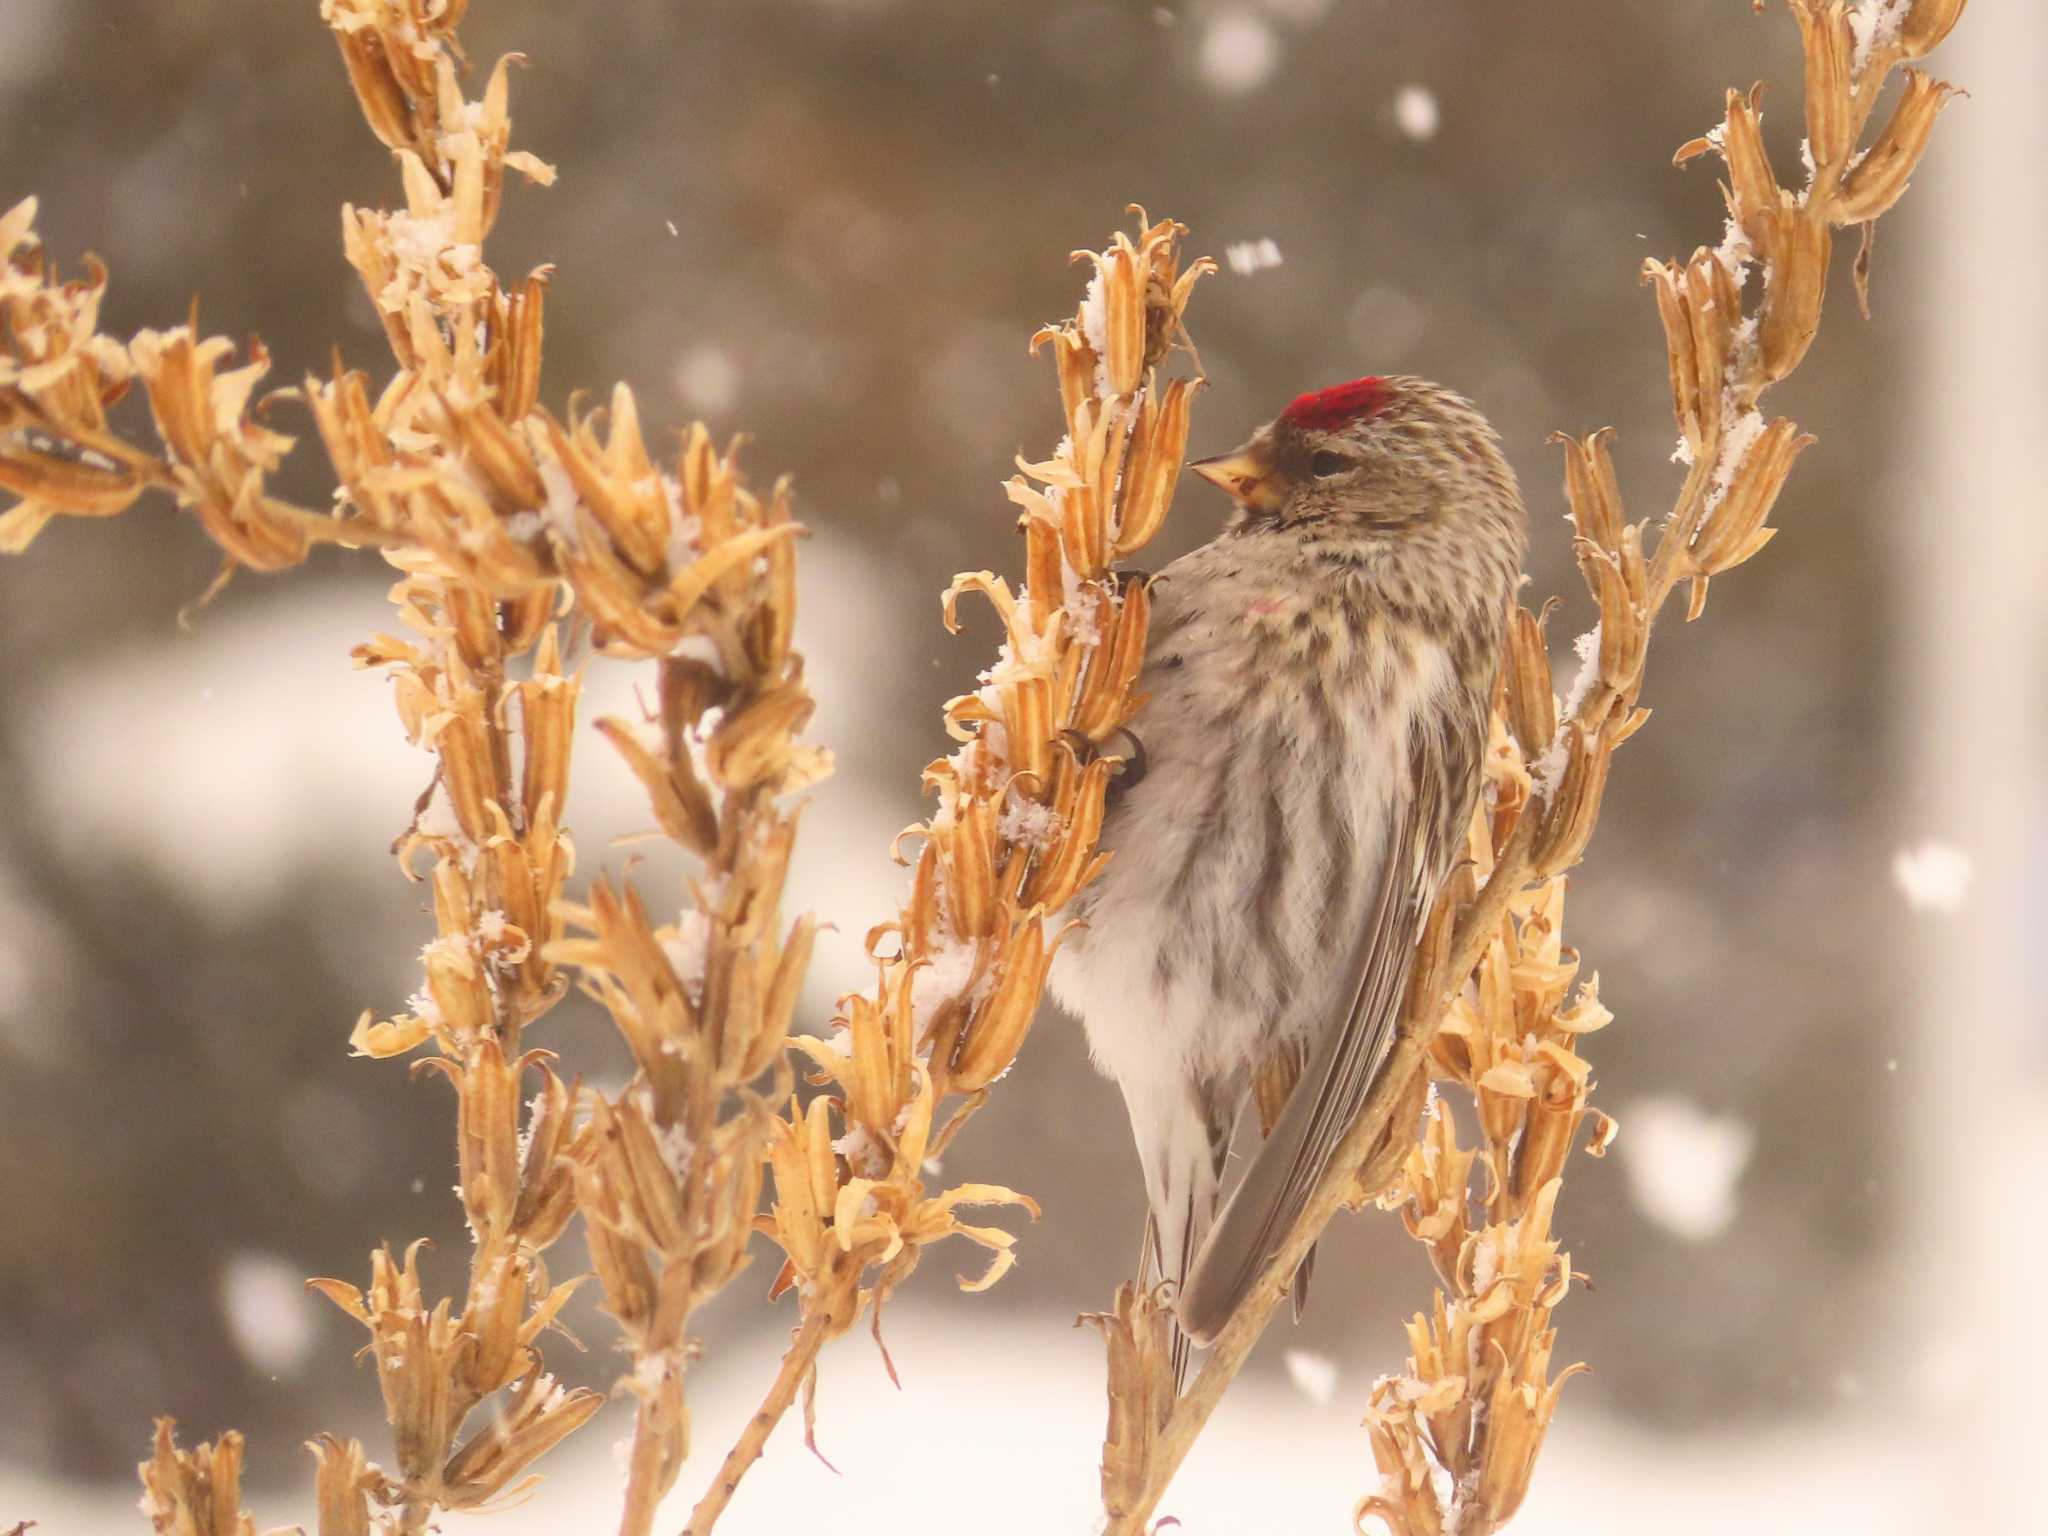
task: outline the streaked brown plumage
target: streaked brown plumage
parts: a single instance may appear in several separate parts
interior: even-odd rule
[[[1138,721],[1148,770],[1111,809],[1102,841],[1116,857],[1080,903],[1092,926],[1068,939],[1052,974],[1056,995],[1084,1020],[1096,1063],[1120,1083],[1132,1118],[1151,1208],[1149,1262],[1179,1285],[1180,1324],[1199,1343],[1218,1332],[1299,1211],[1383,1063],[1418,926],[1456,855],[1477,791],[1491,685],[1524,548],[1526,520],[1516,482],[1487,423],[1464,399],[1416,378],[1371,378],[1301,397],[1236,453],[1195,466],[1238,502],[1222,534],[1160,573]],[[1224,1162],[1249,1101],[1267,1134],[1222,1213],[1215,1211]]]

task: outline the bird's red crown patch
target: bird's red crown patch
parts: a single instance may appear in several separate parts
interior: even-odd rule
[[[1356,419],[1374,414],[1385,406],[1388,396],[1385,380],[1378,376],[1369,376],[1346,383],[1296,397],[1282,414],[1284,420],[1296,427],[1324,430],[1336,428]]]

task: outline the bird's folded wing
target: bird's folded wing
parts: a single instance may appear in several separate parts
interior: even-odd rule
[[[1285,1239],[1360,1110],[1387,1060],[1417,936],[1442,872],[1442,807],[1426,803],[1428,778],[1416,778],[1416,794],[1390,804],[1381,860],[1368,895],[1364,921],[1348,959],[1348,974],[1355,978],[1344,1017],[1322,1033],[1278,1121],[1209,1232],[1179,1297],[1180,1326],[1199,1344],[1207,1344],[1222,1328]]]

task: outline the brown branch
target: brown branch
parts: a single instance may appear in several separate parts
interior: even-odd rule
[[[799,1389],[814,1370],[817,1356],[829,1333],[830,1319],[824,1313],[810,1313],[795,1332],[777,1375],[763,1400],[724,1459],[711,1486],[695,1506],[683,1536],[706,1536],[728,1505],[746,1471],[760,1457],[769,1436],[793,1402]]]

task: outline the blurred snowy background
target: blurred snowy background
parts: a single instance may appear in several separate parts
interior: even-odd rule
[[[1712,172],[1671,170],[1670,150],[1717,118],[1722,86],[1769,78],[1778,163],[1797,163],[1795,29],[1736,0],[1585,0],[1572,8],[1315,0],[478,2],[464,36],[478,60],[517,48],[514,141],[559,165],[554,191],[512,190],[492,255],[505,275],[553,260],[547,400],[628,378],[649,420],[747,431],[755,476],[794,471],[805,522],[805,639],[840,772],[807,815],[799,901],[834,922],[807,1017],[861,975],[856,939],[897,897],[887,838],[920,813],[916,772],[942,745],[936,708],[985,661],[988,632],[947,640],[935,596],[953,570],[1015,563],[999,477],[1058,430],[1050,373],[1023,343],[1076,300],[1068,249],[1101,240],[1133,198],[1194,226],[1193,249],[1233,258],[1191,314],[1213,385],[1198,404],[1193,448],[1220,450],[1298,391],[1371,371],[1426,372],[1475,396],[1502,431],[1535,514],[1534,594],[1567,593],[1558,641],[1584,626],[1547,433],[1614,422],[1633,512],[1655,513],[1675,486],[1661,338],[1636,265],[1719,236]],[[2030,1474],[2044,1346],[2023,1312],[2043,1271],[2039,1174],[2048,1146],[2041,765],[2048,750],[2040,285],[2024,273],[2048,229],[2037,64],[2048,24],[2034,7],[1976,6],[1937,65],[1968,88],[1876,254],[1874,323],[1855,317],[1843,258],[1821,345],[1773,404],[1822,436],[1791,482],[1769,556],[1718,585],[1705,623],[1665,635],[1590,863],[1575,877],[1569,930],[1619,1019],[1590,1052],[1622,1141],[1569,1180],[1559,1226],[1594,1283],[1561,1312],[1560,1356],[1596,1367],[1570,1389],[1519,1531],[2039,1530]],[[299,1289],[308,1273],[362,1278],[371,1245],[428,1233],[461,1244],[446,1090],[345,1053],[356,1012],[402,1005],[429,922],[384,852],[429,773],[347,648],[386,620],[381,565],[329,552],[289,577],[243,578],[181,632],[216,557],[191,525],[151,503],[109,526],[61,525],[0,573],[0,1523],[127,1532],[150,1415],[175,1413],[187,1444],[232,1424],[248,1431],[259,1519],[309,1515],[302,1440],[325,1427],[385,1444],[355,1325]],[[382,339],[339,251],[337,206],[393,199],[393,169],[361,125],[312,0],[5,0],[0,5],[0,207],[35,191],[52,253],[110,262],[109,330],[177,321],[196,292],[208,330],[264,336],[286,384],[330,355],[381,371]],[[890,1314],[900,1394],[861,1333],[826,1354],[818,1431],[835,1479],[786,1424],[726,1521],[736,1534],[789,1529],[831,1507],[846,1532],[1090,1530],[1102,1367],[1072,1314],[1104,1304],[1135,1248],[1141,1198],[1118,1101],[1052,1013],[947,1170],[1019,1184],[1046,1207],[997,1291],[962,1299],[939,1253]],[[1165,1505],[1193,1536],[1339,1530],[1374,1477],[1357,1416],[1430,1286],[1422,1253],[1376,1216],[1327,1243],[1308,1322],[1271,1339]],[[707,1315],[683,1508],[769,1375],[787,1315],[760,1302],[763,1268]],[[481,1531],[609,1529],[620,1408],[557,1457],[535,1502]],[[579,760],[574,820],[586,870],[621,867],[644,808],[594,739]],[[537,1040],[600,1076],[621,1062],[600,1015],[572,1001]],[[586,1306],[549,1362],[577,1381],[609,1381],[608,1327]],[[1212,532],[1221,507],[1191,487],[1162,558]],[[630,703],[631,674],[597,667],[586,717]],[[673,863],[642,867],[650,892],[676,890]],[[293,489],[324,494],[310,444]]]

